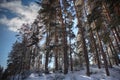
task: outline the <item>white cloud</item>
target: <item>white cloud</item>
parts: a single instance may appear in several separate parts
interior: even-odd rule
[[[1,24],[4,24],[8,26],[9,30],[14,31],[16,32],[18,28],[19,29],[22,25],[23,23],[27,23],[31,24],[33,22],[37,15],[38,9],[39,11],[39,6],[37,4],[33,3],[32,3],[28,6],[23,6],[21,2],[22,1],[11,1],[13,2],[8,2],[0,4],[0,7],[5,8],[9,10],[15,14],[19,15],[17,16],[19,17],[15,17],[11,19],[9,19],[5,17],[1,18],[0,21]]]

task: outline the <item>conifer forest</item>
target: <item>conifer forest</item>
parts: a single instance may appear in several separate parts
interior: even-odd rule
[[[37,16],[32,24],[22,24],[21,28],[18,29],[18,32],[16,36],[16,40],[12,46],[12,48],[9,54],[8,53],[7,68],[3,69],[1,65],[0,67],[0,80],[116,80],[120,80],[120,76],[119,78],[120,72],[120,0],[36,0],[35,3],[40,6],[38,7],[40,8],[37,14]],[[31,76],[38,76],[50,75],[54,74],[58,77],[49,76],[46,79],[40,78],[33,79],[29,77]],[[97,77],[97,79],[96,79],[92,76],[99,73],[103,73],[98,70],[102,70],[105,77],[104,79],[101,79],[101,77]],[[82,75],[82,70],[84,74],[84,75],[89,78],[82,79],[78,74]],[[65,78],[69,73],[69,75],[74,74],[73,76],[77,75],[75,78],[70,76],[68,76],[69,79]],[[113,75],[118,76],[117,78],[114,78]],[[116,69],[116,74],[115,72]]]

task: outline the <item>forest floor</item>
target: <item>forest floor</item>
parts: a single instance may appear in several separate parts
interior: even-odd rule
[[[99,69],[95,67],[90,67],[91,74],[90,77],[86,76],[85,72],[87,71],[84,69],[83,69],[79,71],[69,72],[69,73],[65,75],[61,73],[53,73],[45,75],[45,74],[38,75],[37,73],[33,73],[26,79],[24,80],[120,80],[120,66],[113,66],[113,68],[109,68],[110,74],[110,76],[106,76],[105,69],[103,68]]]

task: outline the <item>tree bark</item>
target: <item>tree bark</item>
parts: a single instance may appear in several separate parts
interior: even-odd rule
[[[72,72],[73,70],[73,62],[72,57],[71,44],[71,36],[69,36],[69,45],[70,43],[69,47],[70,51],[69,49],[70,53],[70,68]],[[71,29],[69,27],[69,34],[71,31]],[[70,34],[70,35],[71,35],[72,34]]]
[[[104,64],[107,76],[111,75],[110,74],[108,68],[108,63],[106,58],[107,58],[105,53],[103,49],[102,42],[101,44],[101,39],[98,33],[98,31],[96,31],[96,32],[98,39],[101,51],[102,56],[104,61]]]
[[[55,70],[58,71],[58,46],[57,48],[58,42],[58,36],[57,32],[58,34],[57,29],[55,26],[55,46],[56,44],[55,49]]]
[[[63,21],[63,19],[62,15],[63,17],[62,12],[62,7],[60,6],[60,17],[62,30],[62,35],[63,39],[62,37],[63,41],[63,48],[64,62],[64,74],[67,74],[68,72],[68,55],[67,50],[68,52],[67,45],[67,36],[66,29],[65,25]],[[60,1],[60,0],[59,1],[59,5],[61,4]]]
[[[75,4],[75,1],[73,0],[74,6],[76,12],[76,16],[78,21],[78,26],[81,28],[79,28],[81,36],[82,42],[83,51],[85,59],[86,64],[86,68],[87,72],[86,71],[87,76],[90,76],[89,61],[88,54],[85,40],[84,35],[84,28],[83,28],[80,20],[78,14],[77,8]]]
[[[95,56],[97,59],[98,68],[101,68],[100,63],[99,55],[97,50],[97,46],[95,42],[95,41],[92,30],[90,32],[92,40],[93,40],[93,44],[95,49],[96,55]]]
[[[45,73],[48,74],[49,73],[48,68],[49,55],[50,47],[49,49],[49,44],[50,32],[49,31],[50,29],[48,25],[49,30],[48,28],[48,30],[46,38],[46,50],[45,63]]]

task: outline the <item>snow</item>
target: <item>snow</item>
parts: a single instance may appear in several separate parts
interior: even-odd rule
[[[38,77],[38,74],[34,73],[33,73],[28,77],[33,78]]]
[[[47,74],[47,75],[43,73],[40,77],[39,74],[35,73],[31,73],[31,75],[26,79],[24,80],[120,80],[120,67],[118,66],[113,66],[113,68],[109,68],[110,74],[110,76],[106,76],[105,71],[105,69],[103,68],[99,69],[95,67],[90,67],[91,74],[89,78],[89,76],[86,76],[85,71],[86,73],[85,69],[79,71],[75,71],[71,72],[69,70],[69,73],[65,75],[61,73],[55,73]]]

